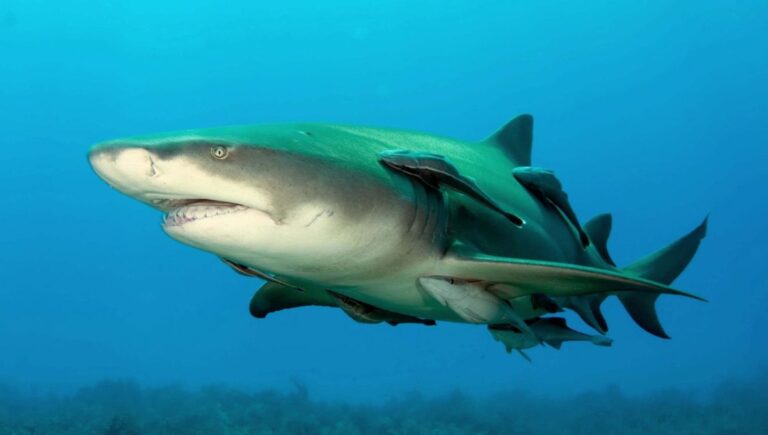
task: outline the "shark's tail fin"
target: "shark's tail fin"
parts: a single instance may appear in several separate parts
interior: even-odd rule
[[[671,284],[690,262],[697,250],[701,241],[706,235],[708,217],[699,226],[689,233],[666,247],[631,264],[623,270],[630,274],[667,285]]]
[[[668,285],[679,276],[692,259],[706,233],[708,219],[705,219],[697,228],[668,246],[635,262],[623,269],[627,274]],[[633,292],[622,292],[617,295],[627,311],[636,323],[651,334],[664,338],[669,338],[660,324],[655,308],[655,302],[659,294]]]

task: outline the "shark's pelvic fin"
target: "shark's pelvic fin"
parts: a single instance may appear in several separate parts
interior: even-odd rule
[[[324,291],[312,290],[309,289],[303,292],[297,292],[294,288],[285,286],[274,282],[267,282],[256,292],[252,298],[249,306],[249,310],[252,315],[257,318],[263,318],[272,312],[305,306],[328,306],[335,307],[337,305],[334,299]]]
[[[471,197],[502,214],[517,226],[522,226],[525,222],[518,216],[505,210],[479,187],[473,179],[460,174],[458,170],[446,157],[431,153],[402,150],[387,150],[379,154],[380,162],[392,169],[417,178],[432,188],[437,189],[441,186],[446,186]]]
[[[523,166],[514,168],[512,172],[514,177],[528,190],[543,201],[547,202],[553,205],[562,212],[562,214],[578,232],[579,239],[583,247],[587,247],[590,242],[588,235],[581,226],[563,188],[561,183],[555,175],[553,171],[538,167]]]
[[[584,225],[584,230],[588,235],[602,259],[614,267],[615,263],[610,256],[607,246],[608,238],[609,238],[612,226],[612,218],[611,214],[605,213],[594,217]]]
[[[705,219],[697,228],[668,246],[628,266],[623,270],[628,274],[668,285],[682,272],[692,259],[706,233],[708,219]],[[655,303],[658,295],[632,292],[623,292],[618,294],[619,299],[634,321],[641,327],[650,333],[662,338],[670,338],[662,327],[655,308]]]
[[[524,114],[514,118],[493,134],[484,140],[484,143],[499,147],[517,164],[523,166],[527,166],[531,164],[531,156],[533,133],[533,119],[531,115]]]

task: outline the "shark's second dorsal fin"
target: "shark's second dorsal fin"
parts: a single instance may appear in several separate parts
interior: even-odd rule
[[[482,142],[499,147],[518,165],[523,166],[531,166],[531,161],[533,118],[531,115],[525,114],[516,117],[510,121],[497,131]]]
[[[527,166],[517,166],[512,171],[514,178],[527,189],[544,201],[553,205],[561,211],[565,219],[572,224],[577,231],[581,244],[586,248],[590,243],[589,237],[580,224],[568,200],[568,196],[562,188],[562,185],[553,172],[542,168]]]
[[[616,266],[608,251],[607,244],[612,226],[612,218],[611,214],[605,213],[594,217],[584,225],[584,229],[594,244],[596,249],[602,258],[608,263],[613,266]]]

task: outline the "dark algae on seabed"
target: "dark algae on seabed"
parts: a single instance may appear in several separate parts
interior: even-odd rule
[[[623,395],[616,386],[568,397],[545,396],[523,391],[509,391],[479,398],[470,397],[458,391],[433,397],[412,393],[375,404],[354,404],[310,399],[306,386],[299,384],[294,392],[282,393],[271,391],[251,392],[215,386],[192,390],[179,387],[146,388],[127,381],[108,381],[84,388],[72,395],[54,396],[24,394],[9,387],[0,389],[0,434],[40,434],[63,435],[102,434],[116,435],[151,434],[411,434],[544,434],[550,435],[625,434],[763,434],[768,430],[768,374],[745,381],[728,382],[702,395],[678,390],[663,391],[637,397]]]

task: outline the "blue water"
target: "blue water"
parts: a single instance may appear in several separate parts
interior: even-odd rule
[[[616,386],[625,394],[647,394],[671,388],[702,392],[723,382],[760,375],[766,368],[765,309],[768,303],[766,165],[768,161],[768,3],[762,0],[654,2],[420,1],[232,2],[117,2],[4,0],[0,5],[0,203],[0,382],[22,387],[68,391],[106,379],[130,379],[144,386],[227,384],[237,388],[290,390],[299,378],[317,399],[376,402],[412,391],[434,396],[457,390],[477,397],[514,388],[559,397]],[[535,115],[534,164],[556,170],[582,220],[607,210],[615,216],[610,248],[616,262],[623,265],[676,239],[711,214],[709,236],[675,287],[701,294],[709,303],[665,296],[659,300],[659,314],[672,340],[657,339],[638,328],[614,299],[605,304],[613,348],[568,343],[560,350],[532,349],[532,363],[507,353],[483,328],[448,323],[435,327],[360,325],[332,309],[287,310],[259,321],[248,316],[247,305],[258,282],[237,275],[211,255],[181,245],[162,234],[158,213],[110,189],[91,172],[84,155],[91,143],[126,135],[231,124],[311,121],[395,127],[479,140],[519,113]]]

